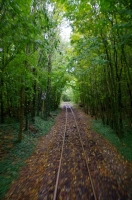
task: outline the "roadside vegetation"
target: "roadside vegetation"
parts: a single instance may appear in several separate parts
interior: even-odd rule
[[[17,135],[19,130],[19,125],[18,123],[14,123],[6,124],[4,127],[0,126],[1,130],[0,135],[1,146],[0,153],[1,158],[0,163],[0,199],[1,199],[9,188],[11,183],[16,179],[18,178],[20,170],[21,167],[25,165],[25,162],[28,157],[32,155],[37,144],[41,137],[42,137],[47,133],[48,133],[50,129],[53,125],[55,121],[55,117],[60,111],[60,109],[57,110],[51,113],[51,117],[49,117],[47,121],[44,121],[41,117],[37,117],[36,116],[34,125],[32,122],[29,126],[29,129],[23,133],[23,139],[21,143],[19,143],[17,139]]]
[[[118,152],[127,160],[132,162],[132,138],[131,133],[132,135],[131,129],[128,127],[126,127],[124,128],[125,132],[124,137],[120,138],[116,135],[115,131],[109,126],[108,125],[104,125],[101,121],[102,120],[94,120],[92,121],[93,125],[93,129],[98,133],[107,139],[111,144],[115,146]]]

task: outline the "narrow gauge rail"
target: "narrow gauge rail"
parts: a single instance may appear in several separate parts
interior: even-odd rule
[[[93,193],[94,199],[97,200],[97,198],[94,186],[91,175],[88,162],[87,155],[86,155],[82,139],[80,133],[76,118],[76,117],[73,110],[69,104],[67,104],[69,103],[65,104],[66,114],[66,120],[65,124],[64,133],[62,145],[60,158],[58,170],[57,175],[55,187],[54,192],[53,200],[56,200],[57,198],[57,194],[59,179],[61,171],[61,167],[63,155],[64,147],[65,143],[66,133],[68,126],[68,111],[71,111],[72,115],[73,115],[74,121],[76,125],[77,132],[79,136],[79,138],[81,145],[85,161],[87,169],[88,174],[87,179],[89,176],[91,186]]]

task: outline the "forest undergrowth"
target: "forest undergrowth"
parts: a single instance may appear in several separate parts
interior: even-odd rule
[[[57,110],[51,113],[52,118],[51,116],[47,121],[45,121],[40,117],[36,117],[35,120],[35,124],[29,123],[29,127],[27,132],[26,130],[23,135],[23,139],[21,143],[18,142],[17,137],[19,129],[19,123],[18,123],[14,121],[9,121],[8,120],[6,124],[0,126],[0,178],[0,199],[1,199],[9,188],[11,183],[18,178],[19,174],[20,168],[25,165],[25,162],[28,157],[32,154],[38,142],[41,138],[43,136],[47,133],[48,133],[50,129],[53,125],[55,121],[55,117],[60,111],[60,109],[57,109]]]
[[[101,120],[92,120],[93,128],[93,129],[107,139],[111,144],[115,146],[118,152],[127,160],[132,162],[132,136],[131,138],[132,129],[126,127],[124,132],[125,132],[124,136],[121,138],[118,137],[114,131],[114,130],[111,129],[110,126],[104,125],[103,124]]]

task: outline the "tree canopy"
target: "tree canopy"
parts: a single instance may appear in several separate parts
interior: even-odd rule
[[[80,1],[76,0],[74,1],[64,1],[63,5],[66,9],[66,16],[70,19],[73,32],[71,39],[71,43],[73,47],[73,53],[72,64],[74,67],[74,73],[77,80],[77,84],[80,92],[80,102],[84,105],[86,113],[89,113],[97,118],[101,118],[104,124],[110,125],[116,132],[119,137],[123,136],[124,122],[127,121],[130,125],[132,121],[132,73],[131,63],[132,57],[131,51],[132,27],[132,5],[131,1],[120,1],[110,0],[106,1],[102,0],[88,1]]]
[[[66,85],[70,85],[72,87],[75,101],[80,103],[84,106],[85,112],[102,119],[103,123],[111,126],[116,132],[119,137],[123,136],[124,124],[131,126],[132,120],[132,69],[131,65],[132,55],[131,49],[132,45],[132,2],[129,0],[110,0],[106,1],[102,0],[97,0],[91,1],[81,0],[32,0],[13,1],[5,0],[1,0],[1,18],[0,33],[1,37],[0,56],[1,63],[0,72],[0,120],[3,124],[7,117],[19,119],[20,123],[20,129],[18,138],[21,142],[22,138],[23,126],[28,127],[29,116],[34,123],[35,115],[42,115],[42,118],[47,119],[51,110],[55,109],[59,106],[62,93]],[[64,18],[68,20],[72,28],[71,40],[70,43],[61,39],[60,32],[60,24]]]

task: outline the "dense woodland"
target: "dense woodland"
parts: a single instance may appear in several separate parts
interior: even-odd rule
[[[97,118],[101,118],[104,124],[110,125],[116,132],[119,137],[122,137],[124,133],[124,124],[127,123],[131,126],[132,120],[132,54],[131,50],[132,46],[132,2],[128,0],[107,0],[109,1],[102,0],[98,1],[78,1],[73,5],[67,5],[67,7],[71,6],[75,12],[70,12],[68,14],[73,22],[73,28],[72,43],[74,47],[74,54],[73,63],[75,66],[75,72],[78,82],[77,82],[80,94],[80,99],[84,106],[87,113],[90,113]]]
[[[34,122],[36,116],[40,115],[46,120],[50,114],[50,112],[59,106],[62,93],[67,84],[73,88],[74,99],[76,103],[81,103],[84,107],[86,113],[90,114],[96,118],[102,119],[103,123],[111,126],[116,132],[119,137],[123,136],[126,125],[132,127],[132,33],[132,2],[129,0],[80,0],[44,0],[2,0],[0,7],[1,11],[0,38],[1,43],[0,48],[0,57],[1,61],[0,72],[0,120],[2,124],[5,123],[7,118],[13,118],[20,121],[20,128],[17,140],[22,141],[23,126],[27,130],[29,119]],[[62,40],[60,33],[60,24],[64,18],[68,20],[72,28],[71,42]]]
[[[59,34],[59,25],[61,18],[59,15],[60,9],[56,10],[55,4],[46,1],[30,0],[19,1],[19,0],[12,1],[6,0],[8,1],[3,0],[1,6],[1,41],[0,54],[1,60],[0,79],[1,83],[0,92],[0,107],[1,123],[4,123],[7,117],[12,118],[19,119],[20,123],[20,129],[18,138],[21,142],[22,138],[23,126],[27,130],[29,118],[34,122],[36,115],[41,115],[45,120],[49,115],[51,110],[56,109],[60,102],[62,90],[68,78],[67,77],[66,68],[64,64],[66,59],[65,52],[67,48],[67,44],[61,42]]]

